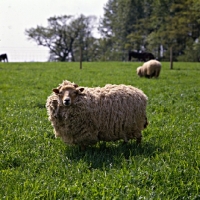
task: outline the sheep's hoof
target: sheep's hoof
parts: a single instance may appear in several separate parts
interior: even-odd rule
[[[123,144],[127,144],[129,140],[129,138],[128,140],[126,136],[124,139],[124,140]]]
[[[141,145],[142,138],[140,137],[141,138],[136,138],[136,143],[137,145]]]
[[[146,121],[144,125],[144,128],[147,128],[148,124],[147,118],[146,117]]]
[[[123,145],[124,145],[128,144],[128,140],[124,140]]]
[[[106,142],[104,141],[100,143],[99,142],[100,149],[103,149],[101,150],[106,149]]]
[[[80,147],[81,151],[85,151],[86,150],[86,146],[82,145]]]

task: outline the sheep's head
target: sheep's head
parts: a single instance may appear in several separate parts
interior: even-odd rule
[[[141,71],[142,66],[139,66],[137,69],[137,75],[141,77],[142,75],[142,69]]]
[[[70,106],[74,101],[79,94],[81,94],[84,89],[85,88],[78,88],[78,85],[74,84],[75,85],[67,85],[61,86],[58,88],[53,89],[53,92],[57,95],[58,95],[62,102],[64,106]]]

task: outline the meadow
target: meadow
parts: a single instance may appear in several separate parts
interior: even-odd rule
[[[200,199],[200,77],[200,63],[184,63],[178,62],[174,63],[174,69],[170,71],[168,62],[162,63],[162,70],[159,79],[151,79],[139,78],[136,74],[136,68],[142,63],[134,62],[95,62],[87,63],[83,62],[83,69],[79,70],[79,63],[0,63],[0,195],[0,199],[13,200],[19,200],[45,199],[49,200],[66,199],[78,199],[135,200],[139,199],[152,200],[162,199],[172,200],[189,199],[196,200]],[[54,138],[53,129],[48,119],[45,105],[47,97],[51,94],[52,89],[64,80],[70,80],[82,86],[103,86],[107,83],[132,85],[144,91],[148,98],[147,114],[149,122],[148,128],[143,131],[142,146],[137,146],[134,140],[123,146],[123,141],[105,143],[101,142],[97,145],[88,147],[86,151],[82,151],[76,146],[67,146],[58,138]]]

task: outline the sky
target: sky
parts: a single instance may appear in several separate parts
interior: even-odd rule
[[[100,17],[103,17],[104,12],[103,8],[109,0],[0,0],[0,54],[6,53],[8,57],[9,62],[44,62],[48,60],[48,47],[38,46],[35,41],[28,40],[28,38],[25,34],[25,29],[35,28],[39,25],[43,26],[47,26],[47,19],[54,16],[67,15],[79,16],[81,14],[86,15],[84,16],[94,15],[98,18],[96,23],[98,23]]]

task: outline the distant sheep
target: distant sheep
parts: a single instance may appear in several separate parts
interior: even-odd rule
[[[151,60],[146,62],[143,64],[143,66],[138,67],[137,70],[137,75],[141,77],[151,78],[153,77],[158,78],[161,70],[161,63],[159,61],[155,60]]]
[[[138,145],[141,141],[142,136],[141,131],[148,125],[146,113],[147,96],[140,90],[132,86],[120,85],[114,85],[108,84],[103,87],[87,88],[89,87],[79,87],[75,84],[68,81],[63,81],[57,88],[53,89],[53,93],[48,98],[46,104],[47,112],[52,125],[54,129],[55,137],[61,137],[64,142],[70,145],[80,145],[82,149],[89,145],[93,145],[100,141],[114,141],[122,139],[125,143],[130,139],[136,138]]]

